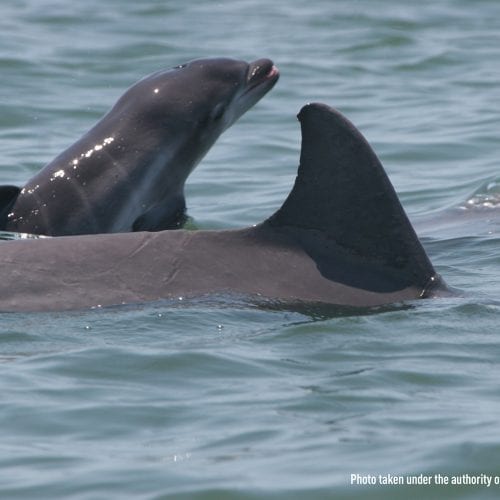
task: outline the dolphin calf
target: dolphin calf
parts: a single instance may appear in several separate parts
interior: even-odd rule
[[[15,186],[0,186],[0,230],[53,236],[168,229],[178,227],[185,219],[184,183],[190,173],[222,133],[271,89],[279,77],[279,72],[269,59],[260,59],[251,63],[230,59],[219,58],[195,60],[172,69],[160,71],[145,77],[126,91],[107,114],[86,134],[47,165],[21,189]]]
[[[429,297],[445,285],[434,269],[419,241],[377,156],[357,129],[337,111],[323,104],[308,104],[298,114],[302,131],[302,146],[298,174],[291,192],[280,209],[263,223],[253,227],[236,230],[165,231],[91,235],[31,240],[10,241],[0,244],[0,264],[2,271],[0,286],[0,311],[38,311],[78,309],[216,294],[238,294],[261,300],[271,299],[286,303],[319,303],[366,307]]]

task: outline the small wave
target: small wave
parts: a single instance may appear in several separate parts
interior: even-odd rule
[[[5,231],[0,231],[0,241],[4,240],[6,241],[24,239],[36,239],[49,238],[49,236],[32,234],[24,233],[9,232]]]
[[[465,203],[459,206],[459,208],[464,210],[476,208],[476,207],[489,209],[500,207],[500,181],[491,181],[477,190],[472,196],[467,199]]]

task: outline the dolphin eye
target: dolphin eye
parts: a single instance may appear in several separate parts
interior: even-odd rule
[[[186,64],[182,64],[180,65],[174,66],[173,69],[181,69],[186,67],[188,65]]]

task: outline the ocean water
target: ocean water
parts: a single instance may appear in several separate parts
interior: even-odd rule
[[[500,388],[499,296],[500,146],[500,3],[495,0],[374,1],[366,0],[235,0],[231,1],[95,0],[68,3],[61,0],[3,0],[0,9],[0,184],[20,184],[90,128],[124,90],[143,75],[196,58],[221,55],[245,59],[273,58],[282,75],[274,90],[223,135],[189,179],[186,191],[191,222],[197,228],[236,228],[260,222],[280,206],[293,183],[300,150],[300,133],[295,116],[305,102],[320,101],[340,109],[361,129],[381,159],[436,268],[457,292],[456,296],[339,315],[317,310],[258,309],[238,300],[145,305],[68,313],[0,314],[0,498],[139,499],[296,499],[498,498],[500,493]]]

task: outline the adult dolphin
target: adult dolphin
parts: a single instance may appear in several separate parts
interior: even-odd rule
[[[67,235],[168,229],[178,227],[185,219],[184,183],[187,177],[220,135],[274,86],[280,74],[270,59],[260,59],[249,64],[238,60],[218,58],[195,60],[172,69],[160,71],[144,78],[127,90],[114,106],[92,129],[39,172],[21,189],[14,186],[0,186],[0,230],[57,236]]]
[[[223,293],[233,293],[288,302],[314,302],[353,306],[372,306],[427,297],[444,285],[434,269],[408,220],[393,188],[374,152],[356,128],[337,111],[322,104],[308,104],[299,113],[302,130],[302,148],[299,170],[293,189],[281,208],[266,221],[254,227],[238,230],[206,231],[174,231],[129,233],[4,242],[0,246],[0,266],[2,270],[0,285],[0,311],[29,311],[66,310]]]

